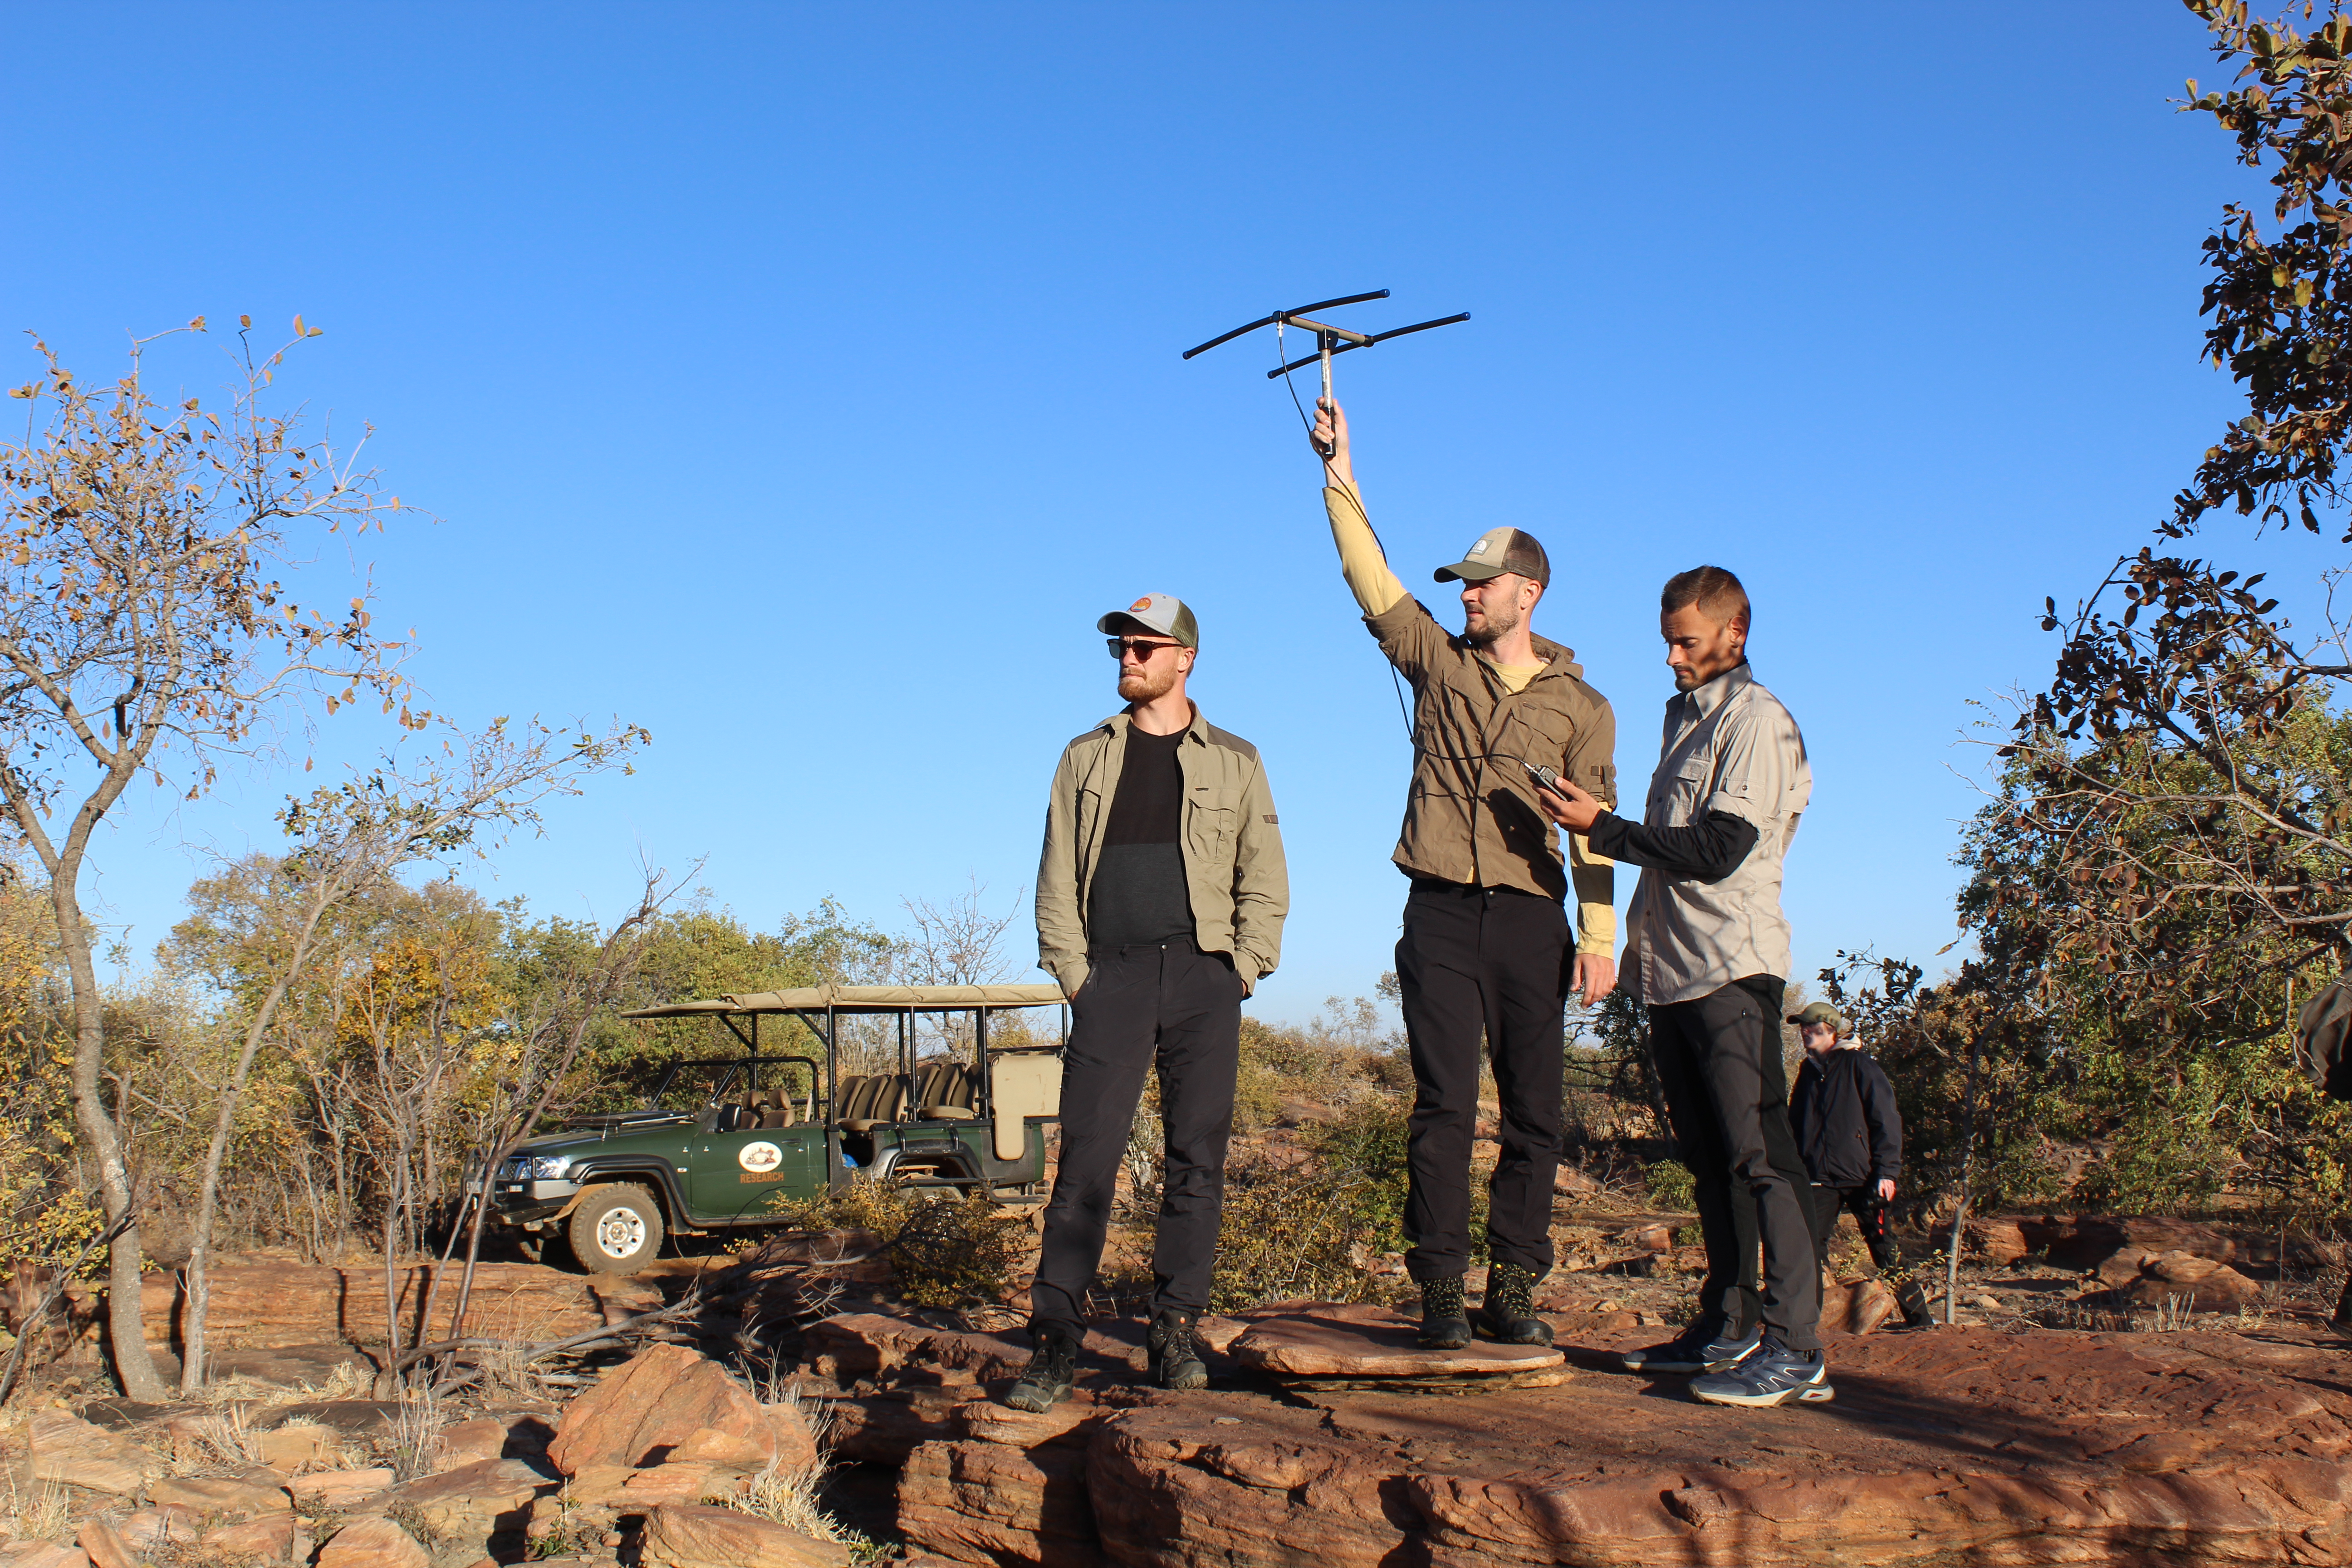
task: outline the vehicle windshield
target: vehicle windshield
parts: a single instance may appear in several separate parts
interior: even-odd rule
[[[662,1080],[648,1102],[648,1109],[691,1116],[717,1104],[753,1105],[766,1100],[773,1091],[781,1091],[803,1116],[810,1115],[811,1096],[815,1092],[816,1071],[814,1062],[804,1058],[763,1058],[757,1060],[691,1061],[676,1064]]]

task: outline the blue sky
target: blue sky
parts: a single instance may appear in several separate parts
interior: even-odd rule
[[[2260,189],[2217,131],[2170,108],[2185,76],[2216,77],[2195,20],[2164,5],[2041,7],[1449,5],[225,5],[7,6],[0,34],[20,89],[1,142],[0,325],[40,331],[89,374],[114,368],[123,337],[205,314],[321,325],[287,384],[344,430],[368,421],[390,487],[438,517],[368,542],[384,624],[417,629],[414,675],[450,714],[625,717],[656,736],[635,777],[603,780],[499,858],[493,891],[556,913],[619,913],[642,857],[684,868],[756,924],[830,896],[882,924],[976,878],[1002,907],[1032,883],[1045,784],[1061,743],[1116,705],[1094,616],[1155,588],[1190,600],[1205,632],[1194,693],[1213,720],[1260,744],[1281,806],[1295,891],[1283,964],[1256,1006],[1295,1019],[1387,969],[1404,886],[1389,863],[1408,763],[1391,682],[1338,576],[1304,441],[1260,339],[1181,363],[1179,350],[1275,307],[1386,286],[1396,297],[1349,316],[1376,328],[1468,309],[1474,321],[1339,362],[1367,502],[1409,584],[1497,521],[1534,531],[1557,569],[1538,629],[1573,646],[1621,717],[1620,764],[1637,800],[1666,696],[1654,609],[1662,579],[1704,559],[1740,572],[1758,605],[1753,662],[1807,730],[1817,791],[1789,870],[1800,975],[1861,943],[1926,961],[1953,938],[1951,849],[1983,768],[1969,707],[2042,676],[2055,647],[2033,623],[2139,542],[2233,405],[2227,380],[2198,363],[2198,243],[2225,198]],[[287,776],[262,773],[184,812],[137,799],[102,847],[97,892],[138,950],[163,935],[206,849],[264,844]],[[2212,547],[2304,583],[2325,553],[2224,530]],[[196,392],[223,379],[201,345],[157,363]],[[370,745],[366,721],[339,716],[321,731],[329,752]]]

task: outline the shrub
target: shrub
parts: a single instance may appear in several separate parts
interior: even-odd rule
[[[1652,1204],[1659,1209],[1673,1212],[1689,1212],[1696,1208],[1695,1178],[1692,1173],[1678,1161],[1667,1160],[1649,1165],[1645,1173],[1647,1191]]]

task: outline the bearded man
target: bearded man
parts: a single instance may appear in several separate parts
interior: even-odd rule
[[[1015,1408],[1043,1412],[1072,1391],[1086,1300],[1101,1258],[1117,1177],[1148,1068],[1157,1068],[1163,1133],[1161,1191],[1155,1243],[1153,1317],[1147,1339],[1150,1375],[1161,1388],[1194,1389],[1208,1382],[1194,1328],[1208,1301],[1237,1076],[1240,1003],[1276,964],[1289,893],[1277,815],[1255,747],[1206,721],[1185,692],[1200,647],[1194,614],[1172,596],[1154,593],[1101,618],[1127,708],[1068,742],[1053,782],[1034,904],[1041,961],[1070,999],[1072,1027],[1064,1055],[1059,1162],[1033,1287],[1033,1357],[1006,1399]]]
[[[1463,1286],[1469,1258],[1469,1161],[1476,1118],[1483,1038],[1501,1100],[1500,1154],[1489,1187],[1487,1282],[1475,1330],[1502,1342],[1549,1344],[1552,1332],[1533,1309],[1533,1289],[1552,1268],[1551,1199],[1562,1134],[1562,1010],[1571,984],[1590,1006],[1615,984],[1612,866],[1557,830],[1538,802],[1535,766],[1578,782],[1602,800],[1615,799],[1614,716],[1608,700],[1585,683],[1572,650],[1533,635],[1529,622],[1549,584],[1548,556],[1532,534],[1500,525],[1481,534],[1460,562],[1434,572],[1436,582],[1460,581],[1465,631],[1449,635],[1390,570],[1356,489],[1348,422],[1336,401],[1320,400],[1312,440],[1326,467],[1324,498],[1343,574],[1380,647],[1412,687],[1414,767],[1394,863],[1412,880],[1395,963],[1417,1093],[1409,1125],[1408,1272],[1421,1289],[1423,1344],[1440,1349],[1466,1346],[1474,1331]],[[1563,900],[1572,884],[1579,902],[1573,948]]]

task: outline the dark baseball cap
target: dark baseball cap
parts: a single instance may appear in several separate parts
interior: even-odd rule
[[[1458,579],[1472,582],[1483,582],[1506,573],[1517,574],[1548,587],[1549,572],[1548,557],[1539,542],[1531,535],[1513,527],[1496,528],[1479,536],[1462,561],[1436,571],[1433,580],[1442,583]]]
[[[1788,1016],[1786,1022],[1801,1026],[1820,1025],[1831,1026],[1838,1037],[1844,1037],[1852,1033],[1850,1021],[1832,1005],[1822,1000],[1808,1005],[1798,1012]]]

